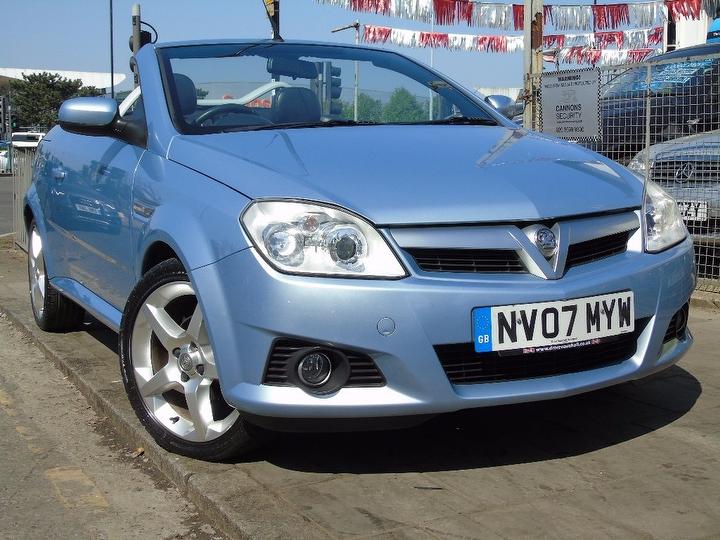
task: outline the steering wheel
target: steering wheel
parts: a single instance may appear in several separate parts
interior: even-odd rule
[[[271,121],[255,113],[252,108],[239,104],[233,103],[229,103],[216,106],[206,111],[196,118],[193,122],[194,125],[201,126],[207,121],[219,116],[230,114],[248,115],[253,117],[252,120],[260,120],[256,123],[265,124],[271,124]]]

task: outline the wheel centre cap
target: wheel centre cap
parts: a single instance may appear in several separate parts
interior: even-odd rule
[[[196,371],[196,367],[202,363],[199,353],[195,350],[183,347],[177,359],[179,369],[188,374],[194,374]]]

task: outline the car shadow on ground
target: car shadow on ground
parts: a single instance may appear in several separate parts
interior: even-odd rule
[[[357,474],[444,471],[490,467],[549,460],[583,454],[618,444],[654,431],[673,422],[691,410],[702,391],[699,381],[684,369],[675,366],[651,378],[585,394],[557,400],[470,410],[439,416],[414,428],[379,432],[319,434],[281,434],[256,457],[280,467],[296,471]]]
[[[377,431],[302,434],[290,433],[273,434],[271,441],[252,455],[238,462],[265,461],[286,469],[306,472],[351,473],[357,474],[444,471],[489,467],[549,460],[579,455],[609,447],[647,434],[672,423],[690,411],[702,392],[701,383],[690,373],[677,365],[645,379],[562,399],[462,411],[438,416],[413,428]],[[84,330],[114,353],[119,352],[117,335],[88,316]]]

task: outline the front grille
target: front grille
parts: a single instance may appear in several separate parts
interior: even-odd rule
[[[523,273],[527,272],[518,255],[514,250],[502,249],[444,249],[410,248],[406,250],[422,270],[429,272],[489,273]]]
[[[405,250],[415,261],[421,270],[428,272],[486,273],[527,273],[528,271],[516,251],[509,249],[462,249],[406,248]],[[574,244],[568,247],[566,270],[574,266],[588,263],[625,252],[627,248],[627,244],[632,231],[626,231]]]
[[[603,343],[562,350],[513,355],[501,355],[496,352],[479,353],[475,352],[473,343],[435,345],[435,351],[451,384],[471,384],[529,379],[585,371],[618,364],[631,357],[636,351],[638,337],[650,319],[638,319],[635,324],[635,331]]]
[[[663,160],[653,163],[651,171],[651,179],[663,185],[674,185],[701,182],[717,182],[720,177],[720,159],[708,160],[697,160],[679,159],[677,160]]]
[[[566,264],[566,270],[572,267],[592,262],[625,252],[627,248],[627,244],[632,231],[622,232],[570,245],[568,249]]]
[[[287,386],[291,384],[288,380],[288,360],[300,349],[319,346],[319,344],[292,339],[277,339],[274,344],[269,356],[265,374],[263,384]],[[346,356],[350,365],[350,374],[347,382],[343,387],[367,387],[384,386],[386,381],[370,356],[351,350],[332,348],[339,351]]]

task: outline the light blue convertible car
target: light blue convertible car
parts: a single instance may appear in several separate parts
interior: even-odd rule
[[[688,301],[696,281],[692,245],[674,200],[621,166],[583,148],[518,128],[468,91],[430,69],[396,53],[370,48],[301,42],[225,41],[145,45],[135,57],[140,84],[119,106],[105,98],[77,98],[62,104],[57,125],[40,144],[24,213],[29,234],[30,295],[37,324],[48,332],[74,329],[87,313],[119,332],[121,377],[137,416],[162,447],[197,458],[219,460],[250,449],[266,430],[330,430],[409,425],[441,412],[562,397],[644,377],[674,364],[693,343],[687,327]]]

